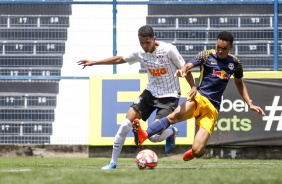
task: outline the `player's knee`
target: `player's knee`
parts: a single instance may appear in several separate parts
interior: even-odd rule
[[[178,122],[179,122],[179,121],[182,117],[181,118],[182,115],[178,112],[176,112],[171,114],[167,117],[170,123],[170,124],[174,124]]]

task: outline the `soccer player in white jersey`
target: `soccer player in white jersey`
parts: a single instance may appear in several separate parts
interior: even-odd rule
[[[155,121],[170,114],[178,105],[180,94],[180,86],[178,77],[174,77],[175,71],[181,69],[185,64],[185,62],[175,46],[169,43],[156,41],[156,37],[151,26],[145,25],[138,29],[138,37],[142,50],[135,51],[123,56],[115,56],[97,61],[85,60],[78,61],[78,65],[82,65],[83,67],[95,65],[116,64],[120,64],[127,63],[132,64],[138,62],[145,66],[148,72],[148,83],[146,88],[131,106],[128,111],[125,118],[115,136],[113,145],[112,156],[110,163],[101,169],[115,169],[117,166],[118,159],[128,132],[132,129],[132,122],[136,119],[146,121],[154,110],[158,110],[156,112]],[[166,139],[165,152],[170,153],[175,145],[175,136],[177,135],[178,131],[176,127],[172,127],[150,137],[149,140],[153,142],[160,142]],[[186,79],[189,84],[194,84],[194,81],[188,81],[191,79],[193,80],[192,76],[187,76]]]

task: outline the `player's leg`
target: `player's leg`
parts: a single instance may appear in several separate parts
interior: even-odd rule
[[[176,135],[177,136],[179,132],[179,131],[176,127],[172,126],[171,126],[165,130],[159,135],[157,134],[150,137],[149,138],[150,141],[155,142],[161,142],[165,140],[165,152],[166,154],[170,154],[173,150],[175,146]]]
[[[138,112],[137,112],[131,107],[127,113],[126,117],[123,121],[118,130],[115,136],[113,145],[112,156],[110,163],[102,168],[103,169],[105,170],[110,169],[115,169],[117,165],[118,159],[120,154],[126,138],[128,133],[131,129],[132,125],[132,120],[140,118],[140,116]]]
[[[196,131],[193,143],[191,149],[184,153],[183,158],[184,161],[188,161],[193,159],[194,157],[198,158],[202,156],[204,154],[204,150],[208,140],[210,136],[210,133],[205,129],[197,125],[196,127]]]
[[[178,130],[176,127],[170,126],[169,128],[150,137],[149,138],[150,141],[153,142],[161,142],[165,140],[166,141],[165,146],[165,151],[167,154],[171,153],[173,149],[175,146],[175,139],[179,131]],[[179,102],[179,98],[169,97],[165,98],[157,98],[155,101],[155,105],[157,108],[156,117],[155,122],[159,120],[160,118],[165,117],[174,111],[177,107]]]
[[[195,107],[195,101],[189,101],[187,100],[181,104],[170,114],[166,117],[160,119],[154,123],[149,126],[146,131],[142,129],[138,120],[133,122],[133,131],[137,140],[135,141],[136,145],[142,145],[142,144],[147,138],[152,136],[159,132],[163,131],[173,124],[189,119],[193,116],[193,114]]]
[[[177,136],[179,131],[176,127],[172,126],[169,127],[169,128],[160,133],[154,135],[148,138],[151,142],[161,142],[165,140],[165,153],[168,154],[172,152],[174,147],[175,147],[175,142],[176,136]],[[157,119],[156,121],[158,121]]]
[[[131,130],[132,126],[132,121],[141,119],[145,121],[147,120],[150,115],[155,109],[153,105],[153,97],[149,91],[145,89],[142,93],[135,101],[131,106],[128,112],[127,113],[126,118],[121,125],[114,139],[114,143],[113,146],[111,163],[103,167],[102,169],[112,169],[116,168],[117,162],[123,146],[127,135],[130,130]]]
[[[182,119],[187,120],[185,119],[190,119],[193,114],[194,110],[193,112],[194,107],[192,107],[193,103],[189,103],[189,101],[185,102],[185,108],[179,108],[175,111],[173,113],[175,114],[171,114],[169,117],[168,115],[169,121],[171,124],[175,122],[179,122],[183,121],[181,119]],[[164,132],[167,131],[171,130],[173,131],[172,135],[167,138],[166,141],[165,150],[166,154],[168,154],[172,152],[174,147],[175,147],[175,138],[179,131],[178,130],[176,127],[171,126],[171,127],[165,130]],[[182,113],[181,111],[182,109]],[[181,118],[179,119],[177,118]]]
[[[174,136],[172,135],[176,136],[178,134],[179,130],[175,127],[171,126],[159,134],[156,134],[148,138],[151,142],[161,142],[165,140],[169,137]],[[175,133],[176,135],[174,135]]]
[[[202,156],[204,154],[204,150],[208,140],[214,129],[214,128],[218,114],[218,112],[208,99],[204,96],[198,95],[197,98],[197,108],[194,114],[196,118],[196,131],[192,147],[193,148],[184,153],[183,158],[184,161],[188,161],[194,158],[194,157],[198,158]]]

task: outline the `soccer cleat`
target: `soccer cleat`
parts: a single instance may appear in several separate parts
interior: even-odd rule
[[[166,139],[165,149],[165,153],[168,154],[170,154],[175,146],[175,139],[178,134],[179,130],[175,127],[172,126],[169,128],[173,130],[173,134]]]
[[[114,163],[112,162],[107,165],[102,167],[101,169],[103,170],[107,170],[116,169],[117,165]]]
[[[148,138],[148,135],[146,131],[145,131],[141,128],[139,119],[135,119],[132,124],[132,130],[134,134],[134,141],[136,145],[137,146],[141,146],[144,141]]]
[[[183,158],[184,161],[189,161],[193,159],[194,157],[192,150],[193,149],[190,149],[184,153]]]

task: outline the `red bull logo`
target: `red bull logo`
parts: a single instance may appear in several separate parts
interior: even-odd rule
[[[219,77],[221,79],[230,79],[231,74],[226,73],[224,70],[220,70],[222,71],[213,71],[213,75]]]

